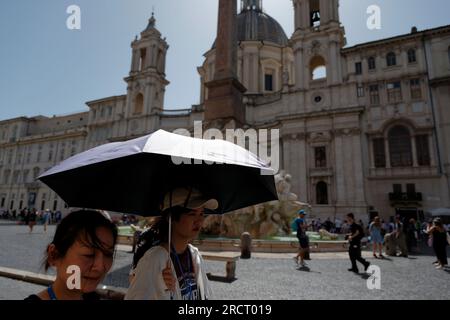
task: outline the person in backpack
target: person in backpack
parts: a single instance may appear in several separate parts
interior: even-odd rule
[[[125,300],[206,300],[210,298],[211,292],[203,261],[198,249],[189,243],[198,236],[204,220],[204,209],[214,210],[218,208],[218,202],[214,199],[206,199],[197,193],[183,190],[176,190],[169,196],[175,201],[165,201],[164,209],[159,220],[149,229],[145,246],[143,241],[136,251],[141,253],[148,247],[142,257],[136,256],[135,267],[132,272],[130,286],[125,296]],[[170,246],[169,245],[169,227],[171,229]],[[169,225],[169,214],[173,224]]]
[[[352,266],[347,270],[355,273],[359,273],[357,265],[357,261],[364,265],[364,271],[366,271],[371,264],[361,256],[361,240],[364,236],[364,232],[361,226],[355,222],[353,213],[348,213],[346,217],[349,224],[351,233],[347,234],[347,238],[349,242],[349,255]]]
[[[295,221],[296,228],[298,241],[299,241],[299,249],[297,254],[294,258],[297,264],[301,266],[302,267],[306,267],[306,265],[304,261],[307,253],[309,252],[309,239],[306,233],[307,228],[307,224],[305,218],[305,214],[306,214],[304,210],[300,210],[299,212],[298,210],[298,217]],[[300,262],[298,261],[299,259],[300,257]]]

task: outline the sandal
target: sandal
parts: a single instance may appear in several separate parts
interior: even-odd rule
[[[375,254],[373,254],[374,258],[378,259],[378,256]]]

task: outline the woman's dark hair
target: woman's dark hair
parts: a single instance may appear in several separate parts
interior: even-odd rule
[[[174,207],[166,209],[161,213],[161,218],[154,223],[150,228],[154,230],[158,236],[158,240],[161,242],[168,242],[169,224],[169,216],[171,215],[172,222],[180,220],[182,214],[188,213],[191,210],[180,206],[174,206]]]
[[[175,206],[167,209],[162,212],[160,217],[151,224],[147,230],[140,234],[137,241],[135,253],[134,252],[132,267],[136,268],[139,261],[146,252],[151,248],[162,243],[168,243],[169,221],[169,214],[171,215],[172,221],[179,221],[182,214],[186,213],[191,210],[180,206]]]
[[[353,213],[348,213],[347,216],[348,217],[354,220],[355,220],[354,215]]]
[[[105,251],[105,249],[96,232],[99,227],[104,227],[112,232],[113,240],[113,245],[115,246],[118,234],[118,230],[115,224],[101,212],[92,210],[79,210],[71,213],[61,220],[60,224],[58,225],[53,239],[47,248],[44,260],[44,267],[46,272],[50,266],[49,261],[48,248],[51,244],[55,246],[57,256],[54,258],[63,258],[69,249],[75,242],[81,238],[95,248]]]
[[[439,218],[435,218],[433,221],[433,222],[436,226],[440,227],[444,226],[442,224],[442,220]]]

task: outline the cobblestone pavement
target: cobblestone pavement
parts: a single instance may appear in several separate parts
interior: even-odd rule
[[[390,299],[394,300],[415,299],[450,299],[450,270],[437,270],[431,265],[435,259],[427,249],[422,255],[412,255],[408,258],[390,257],[384,261],[371,258],[369,252],[364,253],[370,262],[379,266],[381,271],[381,289],[370,290],[367,286],[367,275],[357,275],[347,271],[350,266],[347,253],[322,253],[312,254],[307,269],[298,269],[292,259],[293,254],[272,254],[254,253],[250,260],[238,260],[236,271],[237,280],[231,283],[211,281],[215,299],[225,300],[242,299],[275,299],[279,300],[327,299]],[[42,226],[36,226],[35,231],[29,235],[27,227],[4,224],[0,221],[0,266],[42,273],[40,267],[44,250],[54,233],[54,226],[51,226],[47,234],[43,233]],[[105,279],[104,284],[122,287],[127,287],[129,266],[133,255],[128,253],[129,247],[123,246],[117,252],[112,271]],[[39,290],[40,286],[0,277],[0,299],[21,299]],[[225,262],[206,261],[207,271],[217,275],[225,274]]]

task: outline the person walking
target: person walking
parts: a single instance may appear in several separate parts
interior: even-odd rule
[[[98,211],[80,210],[67,215],[57,227],[53,240],[47,247],[44,262],[46,271],[51,267],[56,268],[56,278],[50,286],[38,293],[24,299],[33,301],[46,300],[100,300],[99,296],[96,292],[97,287],[104,278],[112,266],[118,231],[114,223]],[[79,272],[78,280],[69,279],[75,275],[73,267]]]
[[[51,216],[50,214],[50,210],[48,209],[46,209],[43,214],[42,217],[43,221],[43,225],[44,233],[47,233],[47,227],[50,221]]]
[[[448,244],[447,233],[444,227],[440,218],[433,219],[433,225],[429,231],[432,236],[432,245],[435,252],[437,258],[436,269],[442,269],[446,267],[448,263],[447,256],[446,248]]]
[[[359,273],[357,265],[357,261],[364,265],[364,271],[366,271],[370,265],[370,263],[364,259],[361,255],[361,240],[364,236],[363,230],[361,226],[355,222],[354,213],[348,213],[346,217],[349,224],[351,233],[347,234],[347,238],[349,242],[349,255],[351,263],[351,268],[347,270],[355,273]]]
[[[399,215],[397,215],[395,219],[394,227],[393,234],[394,232],[395,246],[395,247],[397,251],[397,246],[400,250],[400,256],[404,257],[408,257],[408,252],[407,248],[405,230],[404,225],[401,221],[401,219]]]
[[[304,261],[306,257],[306,255],[309,251],[309,239],[306,233],[306,231],[308,227],[305,218],[306,212],[303,210],[299,210],[298,213],[298,217],[295,221],[295,222],[297,229],[297,236],[299,243],[299,249],[297,254],[294,258],[297,264],[301,266],[302,267],[306,267],[306,265]],[[299,259],[300,257],[300,261],[299,263]]]
[[[335,219],[335,233],[340,234],[341,232],[342,225],[342,221],[337,217]]]
[[[36,209],[35,208],[31,208],[33,209],[28,210],[27,219],[29,230],[30,235],[33,231],[34,226],[36,225],[37,213]]]
[[[149,248],[137,263],[136,268],[131,271],[130,280],[130,286],[125,296],[125,300],[206,300],[210,298],[211,292],[205,270],[204,262],[198,249],[189,243],[198,236],[204,220],[204,209],[214,210],[218,208],[218,203],[216,199],[205,199],[198,195],[175,191],[174,198],[183,197],[183,201],[176,201],[167,203],[160,219],[149,228],[156,230],[155,234],[159,235],[159,244]],[[168,224],[170,215],[172,224]],[[171,234],[169,238],[169,228],[171,228]]]
[[[380,218],[378,217],[379,216],[375,217],[373,222],[370,224],[369,229],[372,244],[373,248],[373,254],[374,258],[379,258],[383,259],[384,257],[382,253],[383,245],[382,227]],[[379,256],[376,255],[377,249],[379,250]]]
[[[418,238],[416,226],[416,221],[412,218],[411,218],[408,223],[408,224],[406,228],[406,237],[407,249],[410,253],[414,251],[417,251],[417,242]]]

